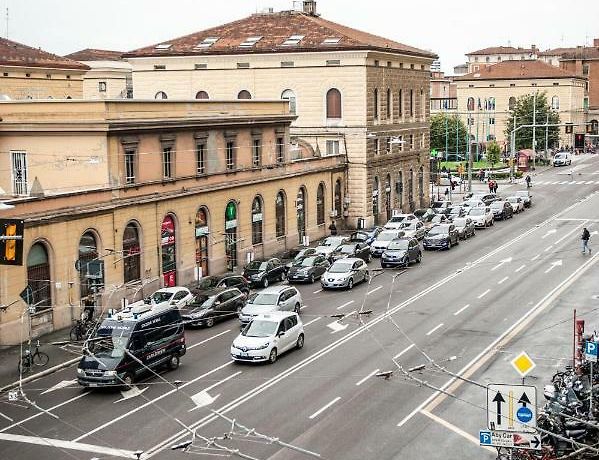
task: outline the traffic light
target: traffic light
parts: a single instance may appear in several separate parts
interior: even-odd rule
[[[573,124],[571,123],[566,123],[565,128],[565,133],[568,134],[572,134],[573,132]]]
[[[21,266],[23,259],[23,242],[24,224],[22,220],[8,219],[0,219],[0,265],[4,265]]]

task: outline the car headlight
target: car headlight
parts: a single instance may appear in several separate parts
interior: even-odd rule
[[[252,275],[251,278],[253,280],[258,280],[262,278],[264,274],[264,272],[260,272],[260,273]]]
[[[77,374],[80,375],[85,375],[85,371],[81,368],[77,368]]]
[[[270,346],[270,342],[267,342],[261,346],[255,348],[255,350],[262,350],[268,348]]]

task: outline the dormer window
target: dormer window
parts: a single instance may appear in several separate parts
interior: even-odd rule
[[[209,48],[216,43],[219,39],[219,37],[207,37],[201,42],[197,44],[195,48]]]
[[[254,37],[249,37],[243,42],[239,45],[240,47],[245,48],[250,48],[252,47],[262,39],[262,36],[252,36]]]
[[[168,43],[162,43],[164,44],[159,44],[155,46],[155,49],[158,50],[167,50],[171,48],[172,46],[172,44]]]
[[[282,46],[296,46],[300,44],[301,40],[303,40],[304,36],[305,35],[292,35],[284,42],[283,42]]]
[[[324,45],[334,45],[339,43],[341,39],[342,38],[338,38],[334,37],[336,38],[327,38],[321,43]]]

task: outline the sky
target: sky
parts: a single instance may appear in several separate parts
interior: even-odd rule
[[[496,2],[485,0],[455,0],[451,1],[429,0],[318,0],[318,12],[327,19],[388,38],[412,46],[433,51],[439,55],[443,70],[450,75],[454,66],[466,61],[464,53],[491,46],[507,45],[529,47],[533,44],[542,49],[566,46],[592,45],[594,38],[599,38],[599,0],[571,0],[567,2],[552,0],[503,0]],[[61,55],[87,48],[109,49],[127,51],[164,41],[238,19],[272,6],[275,11],[293,9],[292,0],[49,0],[0,0],[0,35],[7,37],[7,21],[9,39]]]

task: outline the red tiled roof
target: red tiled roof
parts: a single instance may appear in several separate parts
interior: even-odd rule
[[[121,61],[123,52],[119,51],[104,50],[96,49],[88,49],[81,50],[67,55],[65,57],[72,60],[79,61]]]
[[[577,59],[586,60],[595,60],[599,59],[599,47],[581,47],[579,48],[574,48],[568,49],[561,54],[561,60],[573,60]]]
[[[480,70],[463,76],[455,77],[455,80],[467,81],[482,80],[513,79],[574,78],[582,78],[570,72],[554,66],[550,65],[538,60],[511,60],[491,65]]]
[[[24,67],[36,67],[60,69],[89,70],[89,67],[76,61],[50,53],[16,42],[4,38],[0,38],[0,65]]]
[[[379,50],[424,57],[432,59],[438,57],[434,53],[416,48],[329,21],[320,17],[293,11],[285,11],[276,13],[255,14],[240,20],[161,43],[172,45],[167,49],[157,49],[155,44],[123,54],[124,58],[137,57],[243,54],[357,50]],[[210,37],[218,38],[217,42],[206,48],[197,48],[198,44]],[[296,46],[283,45],[292,35],[304,36]],[[239,45],[251,37],[263,37],[251,47],[240,47]],[[324,39],[339,38],[339,43],[323,44]]]
[[[507,46],[509,47],[499,46],[497,47],[491,47],[471,52],[466,54],[466,56],[475,55],[481,55],[504,54],[523,54],[521,53],[530,54],[537,50],[524,48]]]

